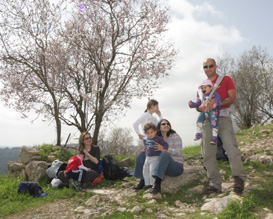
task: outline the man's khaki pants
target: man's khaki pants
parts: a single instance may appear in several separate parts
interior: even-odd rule
[[[222,141],[224,150],[226,151],[228,156],[232,174],[233,177],[238,176],[245,182],[246,176],[241,158],[241,153],[238,147],[232,125],[231,118],[229,117],[224,117],[219,119],[218,134]],[[206,168],[209,181],[209,185],[221,190],[222,178],[219,171],[217,163],[216,155],[217,151],[217,145],[210,144],[211,139],[212,135],[212,131],[210,127],[209,119],[206,119],[203,125],[203,129],[202,133],[203,137],[202,144],[202,151],[204,166]]]

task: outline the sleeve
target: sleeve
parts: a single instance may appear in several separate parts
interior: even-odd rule
[[[83,170],[88,171],[88,168],[86,167],[82,164],[83,165],[78,166],[78,168]]]
[[[134,129],[137,135],[141,134],[140,133],[139,129],[139,125],[143,123],[145,121],[145,117],[146,115],[144,112],[133,124]]]
[[[168,150],[169,146],[167,142],[161,137],[157,136],[158,137],[157,140],[158,138],[158,143],[162,145],[163,147],[163,149]]]
[[[230,90],[236,89],[233,81],[231,78],[232,77],[226,76],[224,77],[226,77],[227,91]]]
[[[87,170],[87,167],[84,166],[83,163],[79,157],[75,157],[74,161],[78,168],[79,169]]]
[[[194,102],[192,102],[192,105],[191,103],[190,108],[195,108],[200,106],[201,104],[201,100],[199,97],[196,103]]]
[[[182,144],[182,140],[180,136],[176,133],[174,133],[168,138],[170,138],[168,142],[169,142],[169,147],[168,151],[170,155],[177,156],[182,156],[182,148],[183,148]]]
[[[168,150],[169,146],[167,142],[165,141],[163,141],[163,149]]]
[[[100,147],[98,146],[96,146],[95,156],[99,162],[100,159]]]

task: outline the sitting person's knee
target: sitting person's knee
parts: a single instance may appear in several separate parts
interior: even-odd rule
[[[137,155],[137,159],[143,159],[144,158],[145,160],[146,154],[145,156],[145,152],[139,152]]]
[[[162,154],[158,155],[162,158],[166,158],[170,156],[169,153],[163,152],[160,153]]]

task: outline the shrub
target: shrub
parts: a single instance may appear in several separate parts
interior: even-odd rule
[[[56,146],[44,144],[44,145],[34,147],[38,150],[39,150],[39,155],[41,156],[41,160],[48,162],[50,162],[53,160],[49,158],[51,156],[64,162],[67,162],[69,158],[75,155],[75,151],[72,149],[68,150],[70,149],[60,146]]]
[[[219,214],[218,217],[220,219],[241,219],[245,218],[250,219],[256,219],[257,217],[253,214],[251,212],[255,207],[256,203],[253,200],[253,196],[252,196],[244,198],[244,197],[237,198],[236,200],[229,203],[224,211]]]

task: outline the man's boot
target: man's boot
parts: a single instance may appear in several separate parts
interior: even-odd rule
[[[156,194],[161,192],[161,182],[163,180],[157,177],[156,178],[155,182],[150,192],[152,194]]]
[[[235,178],[234,188],[233,191],[238,194],[242,194],[244,189],[244,181],[240,178],[237,176],[233,177]]]

